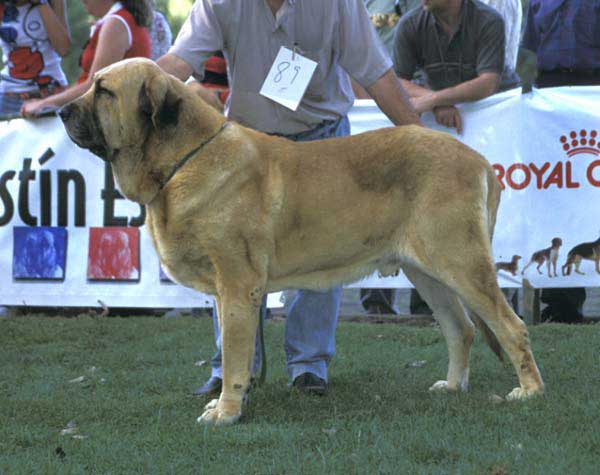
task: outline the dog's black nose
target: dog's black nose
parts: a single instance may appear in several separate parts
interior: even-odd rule
[[[72,111],[72,107],[70,105],[66,105],[61,108],[57,112],[63,122],[67,121],[71,115]]]

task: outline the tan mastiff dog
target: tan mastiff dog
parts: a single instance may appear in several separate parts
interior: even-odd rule
[[[94,85],[85,95],[63,108],[60,114],[73,141],[111,163],[121,192],[129,199],[147,206],[147,227],[164,268],[179,283],[217,296],[223,352],[223,389],[219,399],[209,403],[199,421],[212,424],[233,424],[242,415],[242,402],[248,388],[261,300],[264,293],[292,288],[321,289],[357,280],[378,270],[386,274],[402,268],[435,313],[447,341],[449,356],[448,379],[435,383],[432,389],[454,390],[467,388],[470,348],[475,330],[465,308],[480,317],[494,334],[516,369],[520,384],[506,399],[523,399],[543,392],[543,383],[532,354],[525,324],[511,310],[498,286],[492,254],[491,241],[501,190],[491,167],[482,156],[449,135],[416,126],[388,128],[350,137],[299,143],[261,133],[226,120],[177,79],[163,72],[150,60],[137,59],[120,62],[95,74]]]

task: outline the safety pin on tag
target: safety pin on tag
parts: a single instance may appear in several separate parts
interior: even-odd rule
[[[298,49],[298,43],[296,42],[294,42],[292,52],[292,61],[296,61],[295,60],[296,53]]]

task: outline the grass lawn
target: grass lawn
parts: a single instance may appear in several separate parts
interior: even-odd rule
[[[189,393],[209,375],[208,363],[198,368],[194,362],[211,358],[212,322],[206,318],[55,318],[22,317],[0,320],[0,474],[127,474],[131,473],[290,474],[355,474],[600,474],[600,352],[600,325],[569,326],[545,324],[531,329],[534,352],[548,388],[546,397],[524,403],[491,403],[491,393],[505,395],[517,384],[512,366],[499,363],[478,337],[472,356],[471,387],[469,394],[428,394],[428,386],[445,376],[447,355],[439,329],[353,323],[340,323],[337,334],[337,355],[330,368],[330,393],[324,398],[310,398],[288,391],[283,363],[283,323],[271,321],[266,324],[266,340],[270,357],[267,384],[253,391],[244,422],[228,428],[206,428],[195,423],[206,401]],[[72,434],[60,435],[71,421],[77,427]],[[83,382],[68,382],[83,375]]]

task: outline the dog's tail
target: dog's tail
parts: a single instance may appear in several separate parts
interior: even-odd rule
[[[492,242],[499,204],[500,203],[501,187],[493,171],[488,169],[486,175],[487,186],[484,189],[487,212],[487,218],[490,246]],[[500,361],[504,361],[503,352],[502,348],[497,338],[493,332],[489,327],[479,316],[472,312],[470,312],[471,319],[481,332],[487,344]]]
[[[486,343],[497,357],[500,361],[504,362],[504,357],[502,348],[496,336],[489,327],[479,316],[472,312],[470,312],[470,316],[472,320],[476,326],[482,334]]]
[[[501,187],[493,171],[488,169],[486,175],[487,185],[484,189],[486,194],[484,197],[487,205],[487,214],[488,228],[490,243],[492,242],[496,221],[498,209],[500,203]]]

